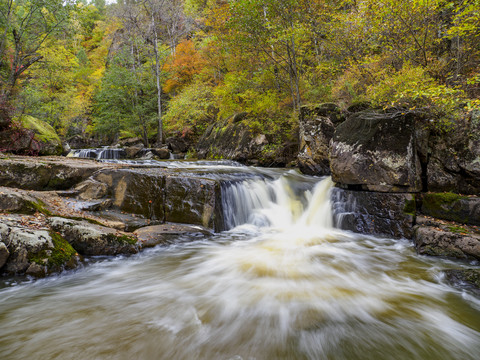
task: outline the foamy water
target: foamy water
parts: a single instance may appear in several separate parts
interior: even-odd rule
[[[441,270],[452,265],[448,261],[417,256],[410,242],[363,236],[333,229],[329,199],[332,183],[329,178],[303,187],[297,176],[287,173],[273,179],[248,179],[222,188],[230,229],[205,240],[168,247],[159,247],[128,258],[101,259],[78,271],[39,281],[7,286],[0,290],[0,352],[2,359],[333,359],[478,359],[480,352],[480,300],[471,294],[454,289],[442,281]]]

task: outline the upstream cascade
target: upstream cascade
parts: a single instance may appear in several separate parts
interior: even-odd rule
[[[321,179],[303,176],[293,171],[255,169],[224,164],[203,166],[213,179],[222,179],[222,197],[226,231],[202,240],[183,238],[175,246],[155,248],[131,257],[91,259],[89,265],[78,271],[35,282],[6,282],[0,286],[0,351],[2,359],[228,359],[477,359],[480,352],[480,302],[478,295],[446,285],[441,271],[453,266],[449,261],[417,256],[410,242],[364,236],[333,228],[334,218],[342,217],[330,200],[333,184],[329,178]],[[169,166],[198,166],[171,162]]]

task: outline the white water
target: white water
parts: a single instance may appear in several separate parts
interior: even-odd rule
[[[50,279],[4,287],[0,292],[0,352],[2,359],[322,359],[478,359],[480,352],[480,300],[471,294],[453,289],[443,282],[440,270],[452,266],[448,261],[417,256],[409,242],[362,236],[333,229],[329,193],[332,183],[328,178],[312,186],[312,178],[304,178],[306,185],[290,173],[272,173],[271,180],[255,178],[232,184],[223,188],[225,211],[233,228],[204,241],[150,250],[133,257],[99,260],[79,271]]]

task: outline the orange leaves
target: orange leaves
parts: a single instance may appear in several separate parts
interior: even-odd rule
[[[189,40],[185,40],[177,45],[175,53],[165,66],[165,69],[170,75],[163,88],[166,93],[178,90],[191,81],[196,73],[197,75],[203,68],[205,63],[199,52],[195,48],[193,41]]]

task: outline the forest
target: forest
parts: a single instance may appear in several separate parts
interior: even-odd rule
[[[378,108],[395,107],[427,111],[438,128],[445,129],[461,115],[480,111],[480,0],[183,0],[118,0],[113,4],[102,0],[0,0],[0,118],[16,125],[26,118],[48,122],[64,140],[76,135],[98,139],[106,145],[122,138],[137,136],[144,140],[145,145],[162,144],[167,136],[198,138],[210,124],[222,121],[238,113],[247,113],[246,123],[255,132],[272,135],[278,145],[295,134],[299,108],[305,104],[333,102],[345,109],[352,105],[365,103]]]

